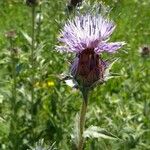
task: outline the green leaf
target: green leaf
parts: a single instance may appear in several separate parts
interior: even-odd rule
[[[106,81],[112,78],[116,77],[120,77],[119,74],[114,75],[116,74],[111,74],[110,71],[115,63],[119,60],[119,59],[120,58],[116,59],[111,63],[109,65],[105,72],[104,79]]]
[[[74,123],[73,134],[71,134],[71,137],[73,141],[73,145],[74,143],[77,147],[79,143],[79,135],[80,131],[79,126],[79,115],[78,112],[75,118]]]
[[[86,130],[84,132],[84,137],[87,138],[87,137],[90,138],[97,138],[112,139],[118,139],[116,136],[102,128],[95,126],[91,126]]]
[[[28,34],[23,31],[21,31],[22,34],[29,44],[32,45],[32,39]]]
[[[30,147],[30,150],[56,150],[55,146],[56,142],[53,143],[49,146],[48,146],[44,143],[44,139],[40,139],[39,141],[35,143],[35,147],[28,146]]]

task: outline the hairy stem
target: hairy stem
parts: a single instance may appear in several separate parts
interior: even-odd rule
[[[84,137],[83,136],[85,124],[86,117],[86,113],[88,101],[88,92],[83,91],[82,93],[83,95],[83,99],[80,115],[80,125],[79,123],[80,127],[79,140],[78,150],[82,150],[84,145]]]

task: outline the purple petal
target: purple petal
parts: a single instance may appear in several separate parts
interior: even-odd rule
[[[71,74],[73,76],[77,75],[76,74],[79,61],[79,59],[80,58],[76,57],[71,66],[71,70],[70,68]]]
[[[115,26],[113,22],[107,19],[100,15],[85,14],[85,15],[76,16],[73,20],[68,20],[64,27],[60,32],[61,36],[58,40],[62,43],[63,43],[63,47],[59,48],[60,51],[65,51],[79,53],[86,49],[93,48],[91,49],[95,49],[96,52],[100,52],[104,51],[113,52],[115,51],[123,45],[123,44],[119,42],[117,43],[112,43],[106,44],[106,42],[114,30],[115,28]]]
[[[96,53],[100,53],[104,51],[112,53],[116,52],[116,50],[117,50],[123,46],[124,44],[125,46],[125,42],[115,42],[111,43],[101,43],[95,50]]]
[[[113,32],[116,26],[115,26],[113,22],[110,22],[106,20],[105,19],[102,23],[101,30],[101,34],[102,40],[104,40],[108,38]]]

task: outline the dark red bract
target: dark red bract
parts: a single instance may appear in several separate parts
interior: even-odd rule
[[[99,55],[94,52],[94,49],[87,49],[78,54],[78,56],[79,60],[77,65],[75,77],[78,83],[84,86],[88,87],[92,86],[95,82],[99,80],[103,80],[104,74],[104,73],[106,66],[103,61],[99,58]]]
[[[26,0],[26,4],[29,6],[37,5],[39,0]]]

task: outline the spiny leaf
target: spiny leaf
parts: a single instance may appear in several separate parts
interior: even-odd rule
[[[21,31],[22,34],[29,44],[32,45],[32,39],[28,34],[23,31]]]
[[[72,133],[71,137],[73,141],[73,145],[74,143],[77,147],[79,143],[79,131],[80,133],[79,129],[80,131],[79,126],[79,114],[77,114],[75,118],[74,128],[73,131],[73,135]]]
[[[89,137],[90,138],[97,138],[112,139],[118,139],[116,136],[102,128],[95,126],[90,126],[86,131],[85,129],[84,136],[85,138]]]
[[[30,150],[58,150],[54,147],[56,142],[55,142],[50,146],[45,146],[44,139],[40,139],[42,140],[39,140],[39,142],[36,142],[35,147],[28,146],[30,147]]]
[[[114,74],[114,76],[110,75],[110,71],[113,66],[119,59],[115,59],[111,64],[110,63],[107,69],[106,68],[104,80],[106,81],[112,78],[116,77]],[[117,78],[118,77],[120,76],[117,74]]]

